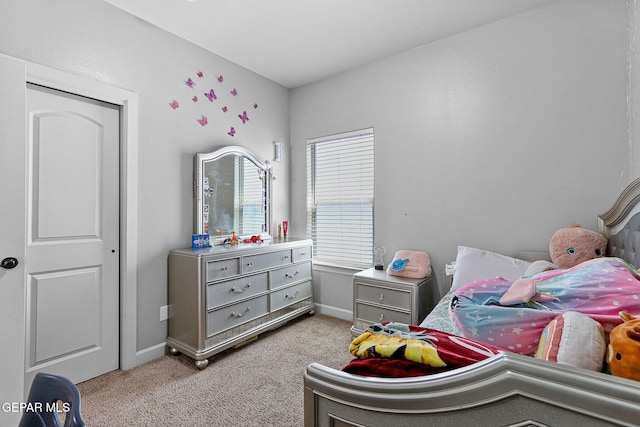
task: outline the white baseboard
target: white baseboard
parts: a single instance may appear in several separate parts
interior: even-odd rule
[[[353,313],[352,311],[339,308],[333,306],[329,306],[316,303],[316,313],[338,318],[343,320],[352,321],[353,319]]]
[[[166,341],[161,343],[136,352],[135,365],[126,369],[139,366],[150,361],[157,359],[165,355]]]

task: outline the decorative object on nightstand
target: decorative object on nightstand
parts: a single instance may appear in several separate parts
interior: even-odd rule
[[[409,278],[389,275],[382,271],[372,268],[354,274],[353,279],[353,325],[351,329],[352,335],[356,336],[361,334],[370,324],[384,322],[397,322],[418,325],[432,309],[434,304],[431,286],[431,275],[423,278]]]
[[[386,252],[386,248],[383,246],[379,247],[374,248],[374,268],[377,270],[384,270],[384,259],[383,257]]]

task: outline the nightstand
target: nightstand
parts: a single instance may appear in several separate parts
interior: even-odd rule
[[[389,275],[383,270],[378,270],[371,268],[353,275],[353,324],[351,331],[354,336],[361,334],[367,327],[374,323],[389,322],[396,322],[417,325],[423,320],[433,307],[432,292],[430,288],[431,276],[425,278],[415,279]]]

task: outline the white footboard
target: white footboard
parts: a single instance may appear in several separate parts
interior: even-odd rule
[[[421,377],[385,379],[357,376],[316,364],[309,365],[304,375],[304,395],[305,427],[379,426],[383,427],[438,426],[577,426],[640,425],[640,383],[603,374],[514,354],[502,354],[473,365],[445,373]]]

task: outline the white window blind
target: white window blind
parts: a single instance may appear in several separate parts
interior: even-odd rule
[[[359,268],[368,267],[373,264],[373,219],[374,197],[374,134],[373,128],[308,140],[307,153],[307,199],[308,223],[307,236],[314,241],[314,261]]]

